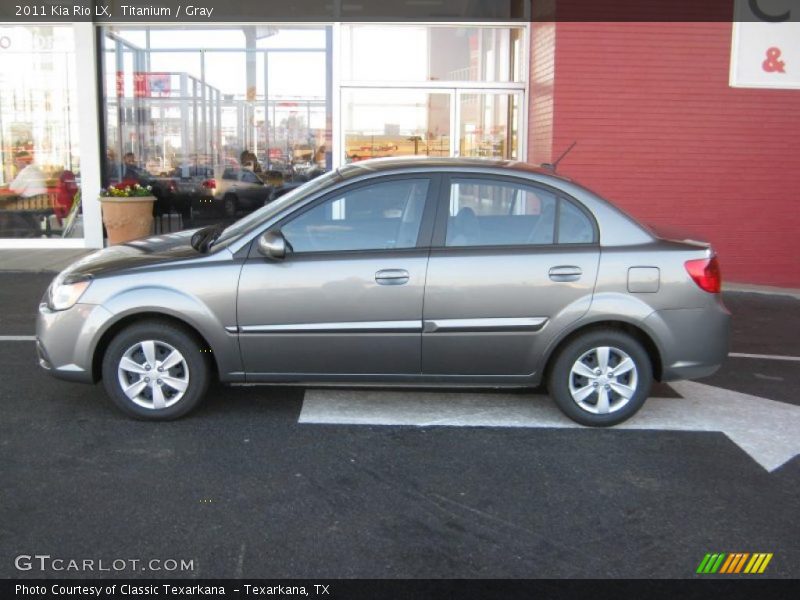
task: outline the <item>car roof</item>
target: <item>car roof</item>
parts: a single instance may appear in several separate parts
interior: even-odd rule
[[[462,169],[468,170],[501,169],[515,171],[521,174],[533,173],[567,181],[572,180],[554,173],[551,169],[517,161],[479,158],[450,158],[410,156],[369,159],[349,164],[340,168],[339,173],[344,180],[370,173],[376,173],[386,171],[395,171],[405,169],[427,169],[431,170]]]

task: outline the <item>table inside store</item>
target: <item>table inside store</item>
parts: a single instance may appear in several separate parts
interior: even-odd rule
[[[0,237],[50,237],[57,234],[52,230],[50,216],[55,214],[52,198],[56,191],[49,188],[47,194],[26,198],[21,197],[10,189],[0,189]]]

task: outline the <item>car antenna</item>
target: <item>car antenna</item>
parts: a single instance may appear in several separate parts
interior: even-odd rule
[[[577,139],[564,151],[554,163],[544,163],[541,165],[542,167],[550,170],[554,173],[556,172],[558,164],[560,163],[562,159],[566,157],[567,155],[573,148],[577,143]]]

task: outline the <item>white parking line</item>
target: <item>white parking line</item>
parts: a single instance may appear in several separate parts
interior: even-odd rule
[[[525,396],[475,394],[378,392],[347,390],[307,390],[299,419],[300,423],[325,423],[428,426],[563,427],[578,427],[558,412],[552,404],[533,402]],[[758,397],[687,381],[670,384],[684,397],[680,399],[650,401],[636,417],[616,428],[703,431],[721,431],[770,472],[800,453],[800,411],[797,407]],[[730,353],[730,357],[800,362],[800,357],[773,355]],[[0,336],[0,342],[30,342],[36,340],[36,336]]]
[[[574,428],[580,426],[566,418],[546,396],[472,393],[344,390],[311,390],[306,390],[299,422],[310,424],[393,425],[425,427],[442,426],[553,428]],[[774,470],[800,453],[800,407],[763,398],[688,381],[670,383],[683,398],[651,398],[637,415],[614,429],[722,432],[769,472]]]
[[[759,359],[770,360],[787,361],[800,362],[800,357],[791,356],[775,355],[754,354],[740,353],[729,353],[728,357],[737,358],[746,358]]]

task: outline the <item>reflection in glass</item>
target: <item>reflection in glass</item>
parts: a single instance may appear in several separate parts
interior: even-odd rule
[[[519,121],[519,95],[504,93],[465,93],[460,95],[459,155],[465,157],[475,157],[509,159],[519,159],[518,147],[519,143],[517,125]]]
[[[79,207],[78,196],[80,167],[79,158],[74,43],[72,26],[2,26],[0,30],[0,37],[8,41],[0,52],[2,63],[0,71],[0,238],[60,237],[82,237],[82,226],[78,217]]]
[[[322,203],[294,218],[282,227],[282,232],[296,253],[327,251],[374,250],[412,247],[416,244],[426,200],[429,181],[425,179],[404,179],[395,181],[386,181],[349,190],[342,196],[335,197]]]
[[[287,28],[257,25],[228,26],[211,29],[188,26],[168,27],[112,27],[103,29],[107,160],[105,184],[150,184],[156,197],[156,214],[175,213],[181,227],[204,225],[210,221],[231,220],[264,204],[331,167],[330,145],[331,127],[327,51],[331,29],[323,27]]]
[[[553,193],[539,188],[483,179],[468,179],[456,178],[451,181],[450,202],[450,212],[447,223],[446,246],[482,246],[540,244],[553,244],[557,197]]]
[[[343,125],[345,137],[345,163],[379,157],[425,155],[430,156],[450,156],[450,94],[410,90],[380,90],[363,88],[344,90],[343,95]]]

